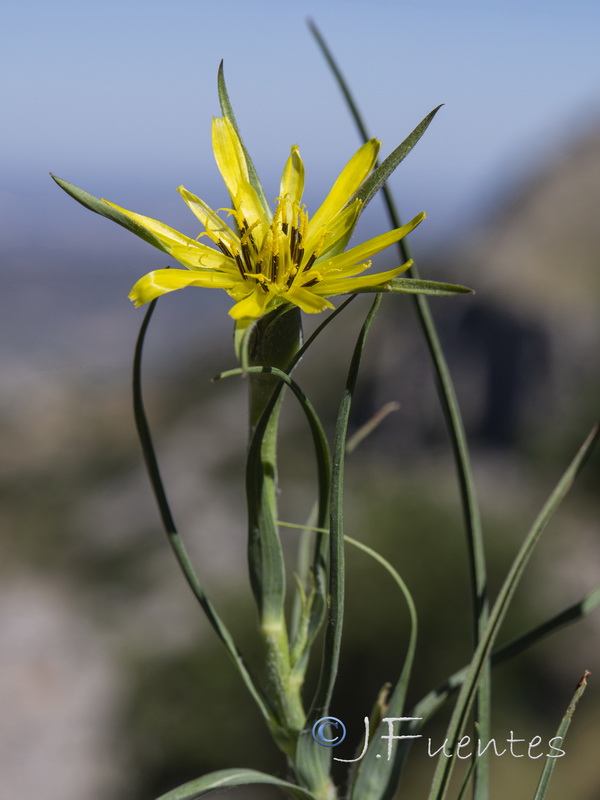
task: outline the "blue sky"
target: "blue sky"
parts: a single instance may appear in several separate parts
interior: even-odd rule
[[[216,178],[210,151],[210,117],[218,111],[214,78],[219,60],[224,57],[230,90],[247,143],[264,173],[277,175],[291,143],[298,143],[323,187],[357,145],[357,139],[332,80],[304,23],[307,17],[314,18],[337,55],[373,130],[389,151],[435,104],[446,104],[429,134],[398,175],[407,204],[412,192],[421,204],[437,205],[441,193],[450,207],[470,201],[489,182],[517,170],[600,114],[598,35],[600,8],[592,2],[515,2],[395,3],[388,0],[292,3],[263,1],[218,3],[184,0],[105,0],[99,3],[64,0],[51,3],[25,1],[7,12],[2,45],[5,75],[9,75],[4,98],[3,152],[10,154],[8,186],[15,187],[16,179],[35,182],[50,169],[105,195],[126,187],[126,199],[136,199],[136,186],[168,189],[182,182],[198,188]]]
[[[11,279],[37,281],[37,271],[75,260],[92,274],[119,269],[116,291],[123,292],[156,257],[142,244],[63,197],[46,175],[50,170],[92,192],[196,234],[193,220],[174,189],[180,182],[219,208],[227,203],[210,150],[210,117],[218,113],[215,72],[222,57],[241,130],[271,196],[277,193],[278,176],[291,144],[299,144],[307,166],[307,201],[316,203],[359,142],[326,66],[305,24],[312,17],[336,54],[375,135],[383,141],[383,153],[393,149],[433,106],[446,103],[428,133],[395,174],[394,185],[405,217],[426,209],[429,219],[415,235],[439,244],[455,229],[468,230],[476,210],[532,172],[600,120],[600,5],[583,0],[568,5],[550,0],[506,0],[502,3],[440,2],[399,3],[388,0],[292,3],[270,0],[219,3],[185,0],[105,0],[101,2],[24,0],[3,11],[0,54],[3,64],[0,194],[0,246],[16,270]],[[115,252],[127,267],[115,266]]]

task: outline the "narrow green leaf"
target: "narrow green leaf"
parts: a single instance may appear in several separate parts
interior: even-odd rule
[[[278,424],[281,407],[280,380],[261,367],[266,366],[285,370],[300,346],[301,338],[301,318],[299,309],[289,304],[280,307],[261,317],[249,328],[240,345],[242,368],[248,377],[249,395],[249,423],[250,441],[246,465],[246,489],[248,528],[247,554],[251,584],[259,613],[261,634],[265,644],[273,692],[277,698],[276,704],[281,713],[282,724],[291,729],[300,728],[305,720],[297,697],[293,700],[288,688],[289,658],[289,644],[285,614],[286,586],[286,566],[276,523],[278,494],[277,477],[277,450]],[[251,370],[252,366],[262,369]]]
[[[362,203],[361,213],[375,195],[424,134],[433,119],[441,107],[441,105],[431,111],[408,136],[371,174],[361,186],[350,201],[351,202],[355,199],[359,199]]]
[[[531,528],[512,565],[491,611],[480,642],[477,648],[460,691],[447,731],[448,747],[453,754],[451,758],[440,757],[435,773],[428,800],[444,800],[455,763],[456,745],[465,725],[476,691],[479,680],[515,591],[541,535],[552,515],[568,492],[590,453],[598,437],[599,427],[595,426],[556,486]]]
[[[85,207],[92,211],[113,221],[125,228],[156,248],[166,253],[169,253],[160,240],[142,226],[102,199],[97,198],[72,184],[50,173],[54,181],[68,194]]]
[[[575,692],[557,731],[555,737],[549,741],[552,743],[557,739],[559,740],[559,750],[566,736],[569,727],[578,703],[584,692],[587,686],[587,679],[590,675],[590,672],[586,670],[583,675],[576,688]],[[536,791],[535,795],[533,800],[544,800],[548,789],[551,777],[557,761],[557,757],[548,756],[545,762]]]
[[[600,605],[600,584],[581,600],[544,622],[500,647],[497,652],[492,654],[492,665],[500,663],[528,649],[537,642],[567,625],[580,620]]]
[[[514,657],[527,650],[538,642],[568,625],[577,622],[591,612],[600,605],[600,584],[581,600],[544,622],[510,641],[493,652],[491,658],[492,666],[502,663]],[[410,724],[410,734],[420,730],[424,725],[455,691],[459,689],[467,675],[469,667],[466,666],[456,672],[443,683],[423,697],[414,707],[411,712],[411,716],[421,720]]]
[[[245,318],[241,320],[236,320],[234,330],[234,349],[239,362],[245,372],[250,364],[249,348],[258,320]]]
[[[256,191],[267,218],[272,219],[272,213],[257,172],[250,156],[245,146],[238,127],[230,100],[225,81],[224,72],[223,61],[220,62],[218,73],[218,91],[220,103],[223,115],[229,119],[239,137],[245,156],[251,185]]]
[[[400,716],[403,708],[415,654],[417,634],[417,620],[416,609],[411,595],[405,583],[392,565],[384,557],[364,543],[344,535],[344,541],[365,553],[379,563],[390,575],[403,594],[409,610],[411,629],[404,665],[397,685],[390,698],[385,704],[387,716]],[[394,770],[394,764],[379,760],[376,753],[377,742],[386,726],[375,721],[378,733],[371,736],[372,744],[359,765],[360,777],[354,779],[351,796],[365,800],[371,796],[377,798],[381,796],[381,789],[387,785],[388,777]],[[314,767],[314,754],[309,750],[307,740],[301,737],[303,751],[299,762],[305,762],[310,767]],[[317,531],[329,535],[329,530],[279,521],[280,526],[296,529]],[[303,731],[303,737],[307,737],[308,731]],[[324,755],[329,760],[329,752]],[[326,749],[319,746],[321,750]]]
[[[354,293],[401,293],[438,296],[444,296],[458,294],[473,294],[473,290],[465,286],[453,284],[420,279],[408,278],[396,278],[392,280],[376,286],[356,289]]]
[[[470,462],[470,457],[463,423],[454,388],[427,299],[422,292],[412,296],[416,312],[431,358],[436,378],[439,396],[454,454],[464,519],[469,561],[473,614],[474,645],[478,643],[487,620],[488,608],[486,566],[479,507]],[[338,82],[363,141],[371,138],[347,83],[324,40],[314,24],[310,23],[311,29]],[[489,666],[486,666],[479,687],[476,715],[479,720],[481,735],[487,738],[491,728],[490,715],[490,687]],[[486,784],[489,767],[489,754],[485,753],[477,765],[475,779],[475,800],[487,800]],[[401,227],[401,220],[391,192],[385,183],[382,190],[391,223],[394,228]],[[397,245],[402,263],[412,260],[408,240],[404,237]],[[414,263],[407,273],[410,278],[419,279],[418,271]]]
[[[365,755],[358,764],[352,785],[351,796],[352,800],[385,800],[392,797],[395,793],[401,761],[397,757],[391,759],[381,758],[381,753],[377,752],[380,746],[382,736],[387,733],[388,723],[380,722]],[[402,717],[417,643],[417,618],[416,609],[411,595],[404,581],[388,561],[371,548],[358,541],[345,537],[351,543],[368,554],[382,565],[389,573],[402,593],[409,611],[410,621],[410,635],[406,654],[398,682],[386,704],[385,717]]]
[[[343,76],[339,67],[318,28],[312,19],[309,19],[307,24],[336,79],[353,118],[358,128],[360,136],[366,143],[371,137],[368,133],[365,125],[347,82]]]
[[[298,401],[308,421],[314,445],[317,464],[318,494],[319,502],[322,506],[327,504],[327,496],[329,489],[331,468],[328,442],[321,422],[312,404],[298,384],[284,371],[274,367],[248,367],[246,371],[241,367],[220,373],[214,380],[241,375],[245,372],[249,374],[266,374],[274,376],[285,385],[289,387]]]
[[[564,627],[581,619],[600,605],[600,585],[581,600],[539,625],[510,641],[491,654],[491,666],[502,663],[522,653],[539,641]],[[445,703],[448,698],[461,687],[468,673],[470,667],[466,666],[456,672],[443,683],[427,694],[415,705],[410,714],[414,719],[407,726],[407,734],[414,735],[420,732],[426,723]],[[410,739],[399,745],[399,757],[405,762],[411,746]]]
[[[142,323],[136,344],[133,367],[133,401],[135,422],[150,482],[159,510],[164,529],[175,557],[187,582],[215,632],[224,645],[234,665],[259,708],[269,728],[276,733],[277,723],[257,681],[246,664],[230,633],[207,596],[191,562],[184,543],[176,527],[163,483],[144,404],[142,386],[142,359],[146,333],[157,303],[155,299],[149,306]]]
[[[308,716],[308,728],[303,730],[298,740],[296,763],[297,773],[303,782],[310,781],[311,786],[323,784],[328,774],[332,751],[317,744],[310,733],[310,725],[319,718],[327,715],[336,679],[339,661],[343,619],[344,585],[343,481],[345,450],[349,414],[361,359],[367,336],[381,301],[381,296],[377,295],[363,325],[354,350],[338,415],[332,464],[330,514],[328,602],[328,615],[321,661],[321,667],[318,685]]]
[[[292,642],[298,638],[300,629],[305,623],[306,604],[310,602],[311,610],[315,599],[315,594],[318,590],[315,584],[315,577],[311,570],[314,547],[317,507],[315,503],[300,537],[297,549],[295,574],[298,584],[298,590],[295,595],[290,620],[290,638]],[[277,524],[282,525],[281,520]]]
[[[325,605],[325,574],[328,548],[327,543],[327,538],[320,534],[316,537],[312,567],[317,595],[313,601],[310,628],[309,641],[313,640],[321,626],[324,617]],[[328,314],[292,357],[285,371],[288,375],[292,373],[296,366],[317,338],[333,320],[337,318],[351,302],[355,299],[355,295],[351,295],[336,309]],[[247,371],[250,359],[248,354],[251,334],[244,329],[236,330],[236,341],[242,368]],[[278,400],[285,383],[279,380],[265,409],[260,425],[265,427]],[[328,519],[328,511],[329,491],[327,491],[326,502],[317,504],[317,527],[324,527]]]
[[[260,785],[271,785],[281,789],[286,794],[296,800],[316,800],[313,794],[301,787],[265,773],[249,769],[227,769],[214,772],[185,784],[160,796],[157,800],[193,800],[211,792],[239,786]]]
[[[318,480],[319,508],[326,509],[330,484],[330,461],[328,444],[320,421],[314,409],[298,385],[287,373],[272,367],[250,367],[247,372],[254,374],[261,372],[275,376],[291,389],[300,403],[309,423],[316,453]],[[304,730],[300,734],[296,746],[295,758],[296,772],[305,785],[317,788],[326,785],[329,780],[329,767],[330,753],[315,743],[309,731]],[[257,456],[252,449],[260,446],[254,442],[261,442],[263,420],[269,415],[269,408],[267,407],[255,430],[248,458],[248,463]],[[218,378],[223,378],[241,374],[242,370],[239,368],[222,373]],[[314,633],[311,629],[311,620],[309,623],[307,645],[311,644],[314,638]],[[277,402],[276,398],[270,402]]]
[[[464,800],[470,783],[474,775],[478,761],[481,760],[476,751],[473,756],[464,776],[463,781],[458,794],[455,800]]]
[[[330,518],[329,600],[330,608],[323,653],[319,683],[312,708],[312,715],[326,713],[330,703],[338,667],[343,618],[344,586],[343,511],[343,491],[345,447],[350,410],[359,368],[367,337],[381,301],[381,295],[377,295],[366,318],[359,335],[353,354],[338,414],[335,439],[331,487]]]
[[[326,572],[328,557],[328,538],[319,532],[314,538],[313,559],[304,559],[303,563],[299,563],[299,575],[305,586],[309,585],[307,568],[309,565],[314,592],[309,623],[307,645],[310,649],[325,621],[327,589]],[[342,303],[324,319],[307,339],[294,358],[288,371],[292,371],[314,342],[330,323],[334,321],[355,298],[354,293]],[[315,528],[324,528],[328,522],[329,516],[329,490],[324,504],[318,504],[314,516]]]

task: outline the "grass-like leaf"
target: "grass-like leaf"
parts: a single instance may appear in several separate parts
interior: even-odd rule
[[[321,423],[312,405],[296,382],[285,372],[274,367],[262,367],[238,368],[221,373],[217,378],[224,378],[247,373],[251,376],[259,374],[272,375],[290,388],[298,400],[309,424],[316,454],[318,485],[318,507],[327,508],[330,479],[330,461],[328,443]],[[248,454],[247,470],[248,492],[249,496],[264,497],[260,485],[262,471],[260,462],[262,441],[271,410],[268,404],[254,431]],[[259,544],[263,550],[261,555],[262,563],[268,565],[269,554],[266,550],[270,547],[277,549],[273,557],[278,557],[281,552],[281,544],[278,533],[276,520],[271,517],[271,508],[262,513],[260,506],[255,510],[249,506],[249,525],[257,527],[257,536],[261,536]],[[258,593],[261,598],[262,606],[261,611],[268,615],[270,611],[269,603],[274,602],[279,604],[282,598],[265,596],[272,589],[271,584],[265,583],[258,586]],[[323,773],[315,769],[316,764],[311,764],[310,773],[303,776],[308,785],[319,785],[327,777],[328,769]],[[298,673],[297,663],[292,663],[288,653],[279,655],[281,659],[286,658],[287,664],[278,668],[288,673],[295,669]],[[301,666],[306,667],[306,656],[294,653],[295,662],[301,661]],[[279,743],[285,751],[288,739],[279,739]],[[292,738],[292,749],[296,749],[296,743],[293,739],[295,731],[289,731]],[[306,648],[312,643],[312,638],[306,638]],[[281,724],[285,729],[289,721],[282,719]],[[274,531],[266,531],[266,524],[273,527]],[[277,399],[272,399],[273,407],[277,404]],[[260,573],[255,579],[261,581]],[[286,698],[283,694],[280,701]]]
[[[444,800],[455,763],[456,747],[468,717],[481,675],[490,653],[511,600],[538,541],[552,515],[568,492],[592,449],[598,437],[599,430],[597,425],[592,431],[563,475],[532,526],[512,565],[491,611],[480,642],[474,655],[466,677],[463,683],[447,730],[448,746],[453,755],[449,758],[441,757],[437,766],[428,800]]]
[[[600,586],[598,586],[581,600],[547,620],[513,639],[493,652],[490,660],[492,666],[502,663],[529,649],[533,645],[564,627],[580,620],[600,605]],[[410,715],[415,719],[407,724],[406,732],[409,736],[418,734],[424,726],[455,692],[459,690],[468,675],[469,667],[466,666],[456,672],[443,683],[423,697],[411,710]],[[406,740],[398,746],[398,757],[404,764],[411,746],[411,740]]]
[[[386,733],[387,723],[380,722],[365,755],[358,764],[352,785],[351,796],[352,800],[379,800],[393,797],[397,783],[397,776],[401,763],[397,757],[392,759],[382,758],[377,750],[380,745],[382,735]],[[410,619],[410,632],[406,655],[397,684],[386,703],[385,717],[402,717],[416,649],[418,624],[416,609],[411,595],[405,583],[391,564],[377,552],[361,542],[346,537],[352,544],[368,554],[382,565],[389,573],[402,593],[408,608]]]
[[[241,367],[219,373],[214,380],[246,374],[271,374],[291,389],[306,416],[311,432],[315,449],[317,465],[318,489],[319,505],[327,506],[331,468],[328,442],[321,422],[313,406],[300,387],[287,373],[274,367],[264,367],[257,366],[245,368]]]
[[[516,637],[493,652],[491,656],[491,662],[492,666],[502,663],[524,652],[543,639],[570,624],[577,622],[591,612],[600,605],[600,584],[581,600],[555,615],[543,623]],[[411,712],[411,716],[419,718],[420,722],[410,723],[410,733],[414,733],[422,728],[426,721],[431,718],[453,693],[461,687],[467,675],[469,667],[467,666],[456,672],[442,684],[423,697],[414,707]]]
[[[207,596],[191,562],[184,543],[176,527],[165,490],[144,405],[142,387],[142,358],[146,333],[157,302],[155,299],[150,305],[144,317],[136,344],[133,368],[133,398],[135,422],[151,486],[158,506],[164,529],[173,552],[187,582],[214,630],[225,646],[237,670],[260,710],[270,730],[276,730],[277,724],[273,713],[257,681],[251,672],[230,633]]]
[[[458,294],[472,294],[473,290],[468,287],[460,285],[413,278],[396,278],[385,283],[372,287],[358,288],[355,293],[403,293],[417,295],[442,296],[446,296]]]
[[[352,199],[359,199],[362,203],[362,211],[412,149],[423,135],[441,107],[441,105],[431,111],[396,149],[380,164],[376,168],[360,187]]]
[[[418,293],[413,296],[416,312],[431,358],[442,408],[454,455],[464,520],[468,552],[473,610],[473,630],[475,647],[479,641],[487,621],[488,610],[486,564],[479,508],[471,467],[469,451],[463,422],[453,384],[425,293]],[[331,52],[314,23],[310,23],[311,30],[334,74],[363,141],[371,138],[348,85]],[[477,709],[481,736],[489,738],[490,726],[490,685],[489,666],[485,666],[479,690]],[[489,768],[489,757],[487,753],[479,761],[475,774],[476,800],[487,800],[487,775]],[[401,227],[401,220],[389,188],[384,184],[381,188],[391,223],[394,228]],[[406,238],[397,243],[402,264],[412,260],[410,247]],[[410,278],[420,279],[415,263],[406,273]],[[425,123],[422,133],[431,120],[426,117],[421,126]],[[419,131],[419,125],[413,134]]]
[[[238,786],[261,785],[273,785],[295,800],[316,800],[313,794],[301,787],[268,774],[249,769],[226,769],[214,772],[185,784],[160,796],[157,800],[193,800],[207,794]]]
[[[328,613],[318,686],[308,714],[308,724],[327,714],[331,700],[338,670],[343,622],[344,588],[345,578],[344,569],[343,491],[345,448],[350,410],[360,363],[368,334],[380,304],[381,296],[377,295],[363,324],[356,343],[338,413],[332,461],[329,538]],[[299,738],[296,761],[298,774],[312,786],[319,775],[322,784],[329,769],[331,750],[318,745],[310,734],[310,730],[304,730]]]
[[[587,680],[591,673],[586,670],[583,675],[576,688],[575,692],[556,733],[551,742],[558,738],[560,746],[565,738],[578,703],[584,692],[587,686]],[[544,800],[546,796],[552,774],[556,764],[557,758],[548,756],[545,762],[533,800]]]
[[[314,711],[326,713],[331,699],[338,667],[343,618],[344,582],[343,517],[343,491],[345,448],[350,410],[359,368],[367,337],[381,301],[381,296],[377,295],[361,329],[353,354],[338,413],[334,445],[330,510],[330,543],[329,583],[330,610],[324,647],[320,679],[313,707]]]

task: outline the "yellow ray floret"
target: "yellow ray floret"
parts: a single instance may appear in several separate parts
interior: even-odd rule
[[[371,265],[369,258],[401,239],[416,227],[426,215],[421,213],[406,225],[344,251],[361,212],[362,202],[354,196],[375,166],[380,144],[376,139],[370,140],[359,149],[344,168],[316,213],[311,218],[302,204],[304,185],[304,167],[298,147],[294,146],[284,167],[276,206],[273,212],[265,205],[252,184],[249,167],[239,136],[227,117],[213,119],[212,142],[216,161],[231,198],[228,222],[184,187],[179,188],[181,195],[204,229],[198,238],[206,237],[207,243],[192,239],[155,220],[109,204],[149,234],[157,245],[187,269],[161,269],[148,273],[134,285],[129,296],[138,307],[168,292],[190,286],[225,289],[236,302],[229,312],[235,320],[256,318],[284,303],[295,304],[308,313],[317,313],[333,306],[326,298],[384,284],[406,270],[410,263],[379,273],[363,274]]]

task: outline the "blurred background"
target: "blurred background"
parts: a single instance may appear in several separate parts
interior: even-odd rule
[[[24,2],[3,9],[0,246],[3,280],[0,298],[0,525],[0,796],[144,800],[209,770],[241,765],[286,773],[247,697],[178,575],[161,533],[133,429],[129,384],[132,352],[141,317],[126,298],[135,279],[169,260],[116,226],[81,208],[55,186],[47,172],[195,236],[200,232],[175,189],[181,182],[217,209],[229,203],[210,151],[210,118],[219,113],[215,74],[222,58],[239,125],[271,199],[277,195],[280,173],[291,144],[299,144],[307,169],[306,207],[314,210],[359,142],[347,110],[305,23],[313,17],[333,50],[386,156],[435,105],[445,104],[424,137],[391,181],[403,218],[428,212],[411,243],[423,277],[469,284],[478,294],[432,302],[466,419],[490,557],[491,589],[495,592],[528,526],[597,416],[600,277],[600,60],[597,43],[600,10],[594,2],[453,3],[337,2],[211,4],[198,1]],[[401,406],[348,462],[348,532],[387,553],[414,592],[422,623],[412,702],[468,660],[470,628],[465,552],[456,482],[427,357],[409,299],[386,298],[368,349],[353,418],[355,428],[387,401]],[[243,475],[246,397],[243,382],[210,384],[211,375],[234,364],[226,293],[191,290],[161,299],[148,339],[145,392],[174,512],[210,594],[252,658],[255,654],[254,616],[245,574]],[[600,668],[598,613],[496,671],[494,735],[551,738],[583,669]],[[547,532],[501,635],[504,640],[580,599],[600,578],[596,455]],[[375,567],[351,552],[345,650],[334,714],[359,728],[383,682],[395,679],[405,650],[406,612]],[[331,430],[345,370],[367,304],[359,297],[297,373]],[[600,697],[593,675],[557,768],[552,797],[596,800],[600,786],[596,745]],[[291,404],[285,416],[282,516],[299,523],[312,503],[315,478],[302,420]],[[493,761],[494,799],[532,796],[540,762],[506,757]],[[433,764],[420,750],[403,787],[407,797],[425,797]],[[378,198],[360,221],[356,242],[389,227]]]

